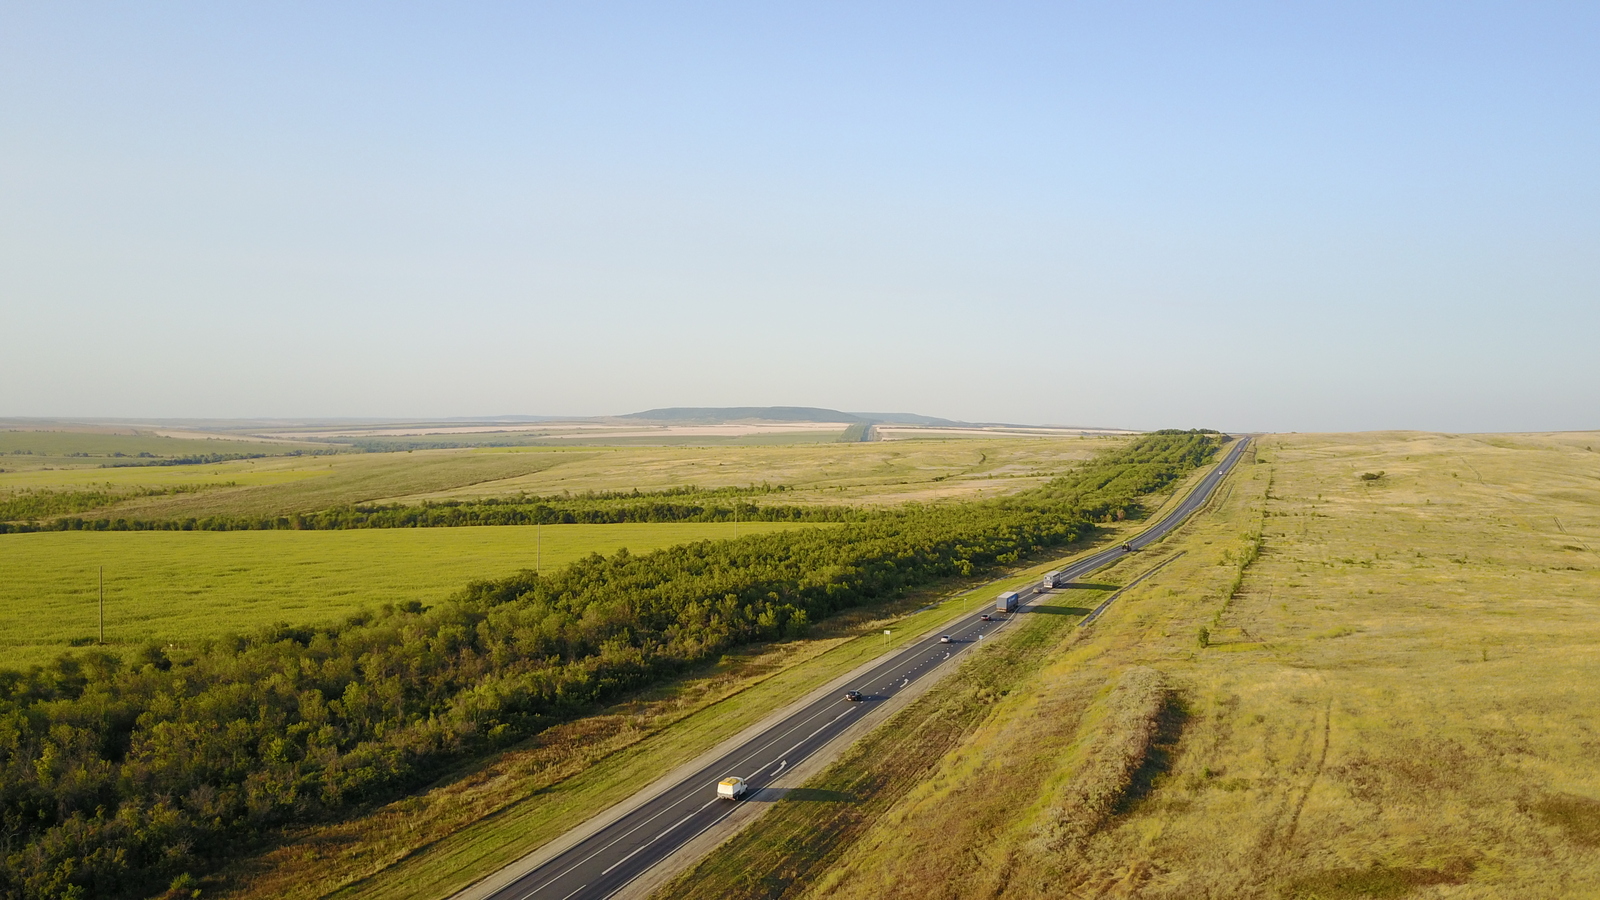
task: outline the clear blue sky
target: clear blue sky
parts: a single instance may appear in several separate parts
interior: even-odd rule
[[[810,405],[1042,423],[1275,430],[1544,430],[1600,427],[1600,7],[1593,4],[677,3],[437,4],[0,2],[0,415],[197,416],[612,414],[665,405]]]

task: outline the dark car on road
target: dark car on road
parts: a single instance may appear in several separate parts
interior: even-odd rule
[[[845,700],[854,702],[863,700],[864,698],[860,692],[855,690],[849,690],[844,695]]]
[[[989,614],[982,614],[979,618],[983,621],[991,621],[993,617]]]

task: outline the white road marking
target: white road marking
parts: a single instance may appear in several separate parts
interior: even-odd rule
[[[656,841],[665,836],[709,807],[719,802],[720,798],[710,801],[649,840],[644,843],[601,873],[603,875],[607,874],[648,847]],[[817,729],[797,743],[782,755],[786,756],[815,736],[825,730],[840,719],[854,711],[854,707],[850,707]],[[719,821],[734,810],[730,809],[728,813],[723,814],[696,833],[696,836]],[[785,758],[780,765],[780,771],[787,762]]]
[[[791,753],[800,746],[845,716],[854,711],[853,707],[846,710],[829,722],[820,727],[788,750],[781,756],[786,756]]]
[[[710,801],[644,843],[608,868],[602,871],[601,875],[606,875],[622,864],[647,848],[656,841],[714,804],[721,801],[719,797]]]
[[[685,845],[691,842],[706,831],[718,824],[734,812],[738,808],[730,804],[730,809],[717,817],[683,842]],[[647,867],[607,895],[603,900],[607,900],[623,890],[651,869]]]
[[[614,838],[585,857],[522,896],[518,900],[527,900],[539,892],[559,881],[564,876],[595,857],[607,851],[614,845],[686,801],[692,799],[694,795],[688,795],[658,811],[641,822],[633,828]],[[804,720],[785,730],[782,735],[776,736],[760,748],[735,764],[735,768],[777,742],[783,736],[791,733],[828,711],[826,707]]]

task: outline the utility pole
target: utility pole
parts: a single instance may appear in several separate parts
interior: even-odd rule
[[[98,567],[98,576],[99,586],[98,590],[99,600],[99,644],[105,645],[104,614],[104,590],[103,565]]]

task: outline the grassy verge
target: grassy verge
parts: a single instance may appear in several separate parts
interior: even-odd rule
[[[591,553],[609,554],[624,546],[637,553],[691,541],[732,536],[731,524],[676,524],[568,525],[506,527],[332,531],[208,532],[59,532],[0,536],[6,575],[0,582],[0,646],[10,667],[46,662],[69,647],[90,643],[97,635],[99,567],[105,571],[107,640],[115,647],[136,646],[145,641],[180,644],[275,623],[309,624],[329,622],[380,604],[406,601],[437,602],[476,578],[503,576],[539,564],[548,572]],[[775,523],[742,523],[741,534],[794,526]]]

